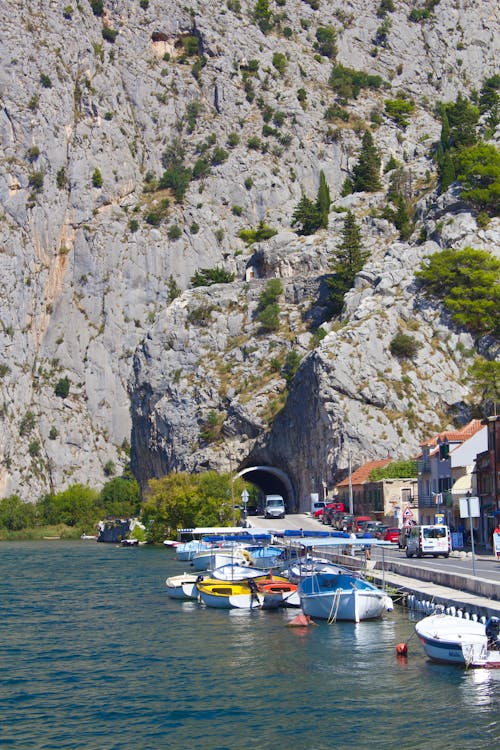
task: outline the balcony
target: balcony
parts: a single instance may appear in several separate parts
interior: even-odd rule
[[[426,473],[431,473],[431,463],[429,458],[424,458],[426,459],[421,459],[417,460],[417,470],[419,474]]]
[[[450,491],[441,492],[443,501],[437,505],[435,499],[435,494],[419,494],[418,503],[419,507],[433,507],[437,509],[441,507],[451,507],[453,503],[452,496]]]

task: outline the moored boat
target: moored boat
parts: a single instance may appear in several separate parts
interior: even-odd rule
[[[260,591],[258,587],[258,583],[277,584],[289,582],[283,577],[270,575],[238,581],[230,581],[208,578],[197,582],[196,586],[199,594],[200,601],[209,607],[224,608],[245,608],[250,609],[263,606],[266,592]],[[280,595],[280,601],[284,598]]]
[[[342,570],[336,573],[317,573],[301,580],[298,590],[302,608],[304,613],[314,618],[325,619],[331,622],[338,620],[344,620],[356,622],[369,619],[377,619],[386,611],[393,609],[392,601],[388,595],[358,575]]]
[[[198,576],[188,573],[184,573],[179,575],[168,577],[165,582],[168,594],[171,598],[180,599],[196,599],[198,595],[196,584]]]
[[[247,581],[223,581],[215,579],[206,579],[196,584],[200,601],[208,607],[228,609],[233,608],[244,608],[249,609],[261,606],[261,599],[256,592],[251,589]]]
[[[492,616],[485,624],[475,621],[444,614],[435,614],[424,618],[416,624],[415,630],[427,656],[433,661],[470,667],[483,668],[500,668],[500,619]]]
[[[232,562],[236,562],[241,565],[250,564],[250,557],[244,548],[231,546],[223,547],[217,546],[197,552],[192,558],[191,562],[195,570],[199,571],[212,570]]]
[[[261,569],[239,564],[235,562],[229,562],[212,570],[211,577],[219,580],[228,581],[238,581],[251,578],[260,578],[267,573]]]
[[[211,545],[201,540],[192,540],[187,542],[178,544],[175,549],[177,560],[183,562],[192,560],[195,554],[203,550],[209,549]]]

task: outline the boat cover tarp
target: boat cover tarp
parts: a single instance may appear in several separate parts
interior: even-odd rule
[[[389,548],[394,548],[396,544],[389,542],[373,538],[360,538],[352,539],[348,537],[339,538],[312,537],[305,538],[299,537],[294,540],[302,546],[305,547],[341,547],[352,546],[356,547],[375,546],[379,546]]]
[[[216,542],[228,540],[232,541],[243,542],[266,541],[271,541],[272,535],[266,532],[258,532],[254,533],[246,533],[225,535],[225,534],[207,535],[203,537],[204,541],[212,541]]]

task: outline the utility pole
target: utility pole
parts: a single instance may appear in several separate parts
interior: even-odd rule
[[[234,480],[232,464],[232,456],[229,454],[230,470],[231,495],[232,518],[232,523],[233,529],[235,526],[235,513],[234,490]]]
[[[351,452],[349,448],[348,455],[348,461],[349,483],[349,511],[350,515],[353,515],[353,500],[352,477],[352,471],[351,456]]]

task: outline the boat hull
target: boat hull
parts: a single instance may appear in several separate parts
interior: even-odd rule
[[[303,612],[313,618],[324,619],[331,621],[341,620],[356,622],[364,620],[380,618],[384,612],[392,608],[392,602],[385,592],[378,589],[363,579],[343,573],[337,575],[330,573],[317,574],[305,579],[300,583],[298,591]]]
[[[196,587],[197,577],[190,574],[182,574],[177,576],[173,576],[166,579],[166,583],[167,593],[170,598],[186,600],[192,599],[196,599],[198,594]]]
[[[415,630],[419,639],[428,658],[435,662],[480,668],[500,668],[500,650],[488,650],[488,641],[485,630],[485,626],[481,623],[445,615],[432,615],[425,618],[416,624]]]
[[[235,581],[225,581],[213,579],[206,579],[197,583],[197,588],[200,601],[209,607],[228,609],[233,608],[243,608],[247,609],[260,608],[273,608],[281,605],[283,598],[282,591],[273,592],[269,589],[273,585],[278,588],[289,584],[283,579],[263,577],[260,581],[269,591],[258,591],[258,579]],[[266,601],[267,592],[269,594]]]
[[[364,620],[380,618],[387,609],[387,600],[386,596],[375,592],[339,591],[339,593],[332,593],[300,596],[301,605],[304,613],[314,618],[358,622]]]

